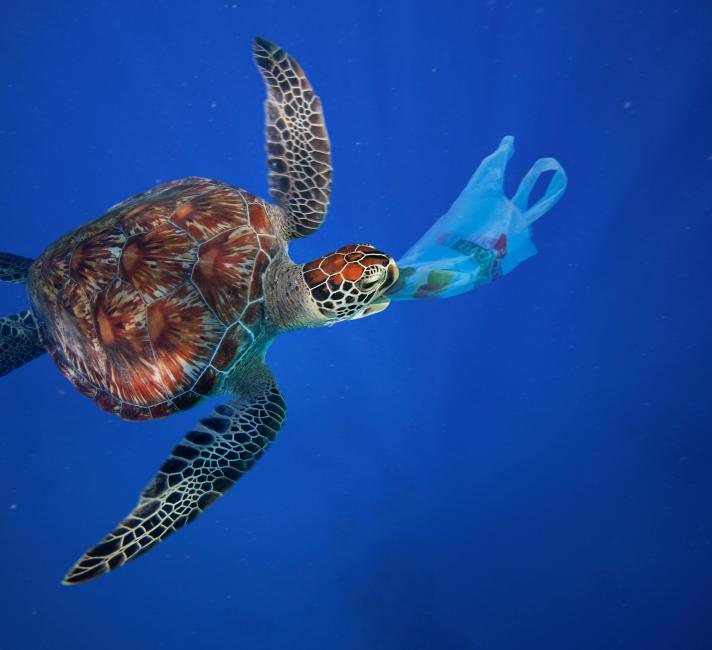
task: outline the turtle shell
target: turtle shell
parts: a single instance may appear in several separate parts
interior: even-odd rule
[[[39,325],[41,336],[56,364],[78,389],[93,399],[102,408],[129,420],[158,418],[189,407],[218,390],[229,371],[247,355],[262,330],[264,298],[262,280],[267,268],[283,246],[268,216],[268,204],[249,193],[214,180],[190,178],[159,185],[110,209],[104,216],[65,235],[47,249],[32,266],[29,286],[32,309]]]

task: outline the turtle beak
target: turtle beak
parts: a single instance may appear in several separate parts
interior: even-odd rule
[[[356,316],[351,319],[354,320],[377,314],[386,309],[390,303],[390,299],[384,295],[397,282],[399,275],[399,270],[394,260],[391,259],[386,270],[386,278],[383,284],[380,288],[374,300],[362,311]]]
[[[355,316],[350,319],[355,320],[367,317],[378,313],[386,309],[390,305],[390,300],[384,298],[382,299],[378,299],[370,304],[359,313]]]
[[[386,279],[379,291],[379,297],[384,296],[387,291],[397,282],[399,275],[399,270],[396,264],[395,260],[391,259],[387,267],[386,272]]]

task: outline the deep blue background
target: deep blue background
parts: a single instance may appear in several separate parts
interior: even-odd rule
[[[36,257],[54,238],[154,182],[195,174],[216,177],[266,196],[262,127],[262,84],[250,58],[251,37],[260,33],[283,45],[301,61],[325,104],[336,169],[332,210],[323,230],[291,249],[301,262],[344,244],[365,239],[398,256],[449,206],[479,162],[509,132],[518,150],[507,171],[510,191],[537,156],[556,156],[571,179],[567,196],[535,226],[540,254],[501,281],[453,300],[398,304],[376,318],[282,337],[268,355],[291,409],[278,443],[239,486],[194,524],[133,564],[82,587],[60,587],[65,570],[124,515],[170,449],[209,406],[149,425],[127,424],[102,412],[73,390],[46,356],[0,381],[0,562],[1,650],[86,648],[415,649],[699,649],[712,647],[712,462],[710,248],[712,212],[712,4],[700,1],[382,2],[348,1],[122,2],[41,2],[5,4],[0,25],[0,249]],[[24,288],[5,284],[0,290],[3,314],[25,307]]]

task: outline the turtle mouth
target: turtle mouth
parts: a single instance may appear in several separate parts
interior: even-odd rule
[[[390,259],[386,270],[386,276],[381,285],[373,295],[371,301],[359,312],[350,319],[355,320],[376,314],[386,309],[390,303],[390,298],[386,294],[390,288],[394,286],[398,279],[399,275],[399,270],[394,260]]]
[[[386,309],[391,302],[389,297],[385,295],[390,288],[397,282],[399,275],[399,270],[394,260],[390,260],[386,272],[386,277],[383,283],[375,295],[373,299],[354,319],[363,318],[380,312]]]
[[[351,320],[355,320],[367,317],[378,313],[386,309],[390,305],[390,300],[386,298],[377,299],[368,305],[362,310],[354,316]]]
[[[399,270],[394,260],[391,259],[386,269],[386,278],[383,284],[378,291],[377,298],[381,298],[385,296],[386,292],[397,282],[399,275]]]

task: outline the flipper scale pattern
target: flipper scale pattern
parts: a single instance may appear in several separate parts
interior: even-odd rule
[[[29,311],[19,313],[0,318],[0,376],[6,375],[13,370],[42,355],[46,350],[41,344],[31,315]]]
[[[22,284],[26,283],[30,267],[33,262],[32,259],[8,253],[0,253],[0,282],[5,282],[9,283]]]
[[[270,380],[259,395],[250,399],[239,399],[219,406],[192,431],[178,445],[143,492],[135,509],[120,523],[118,527],[84,555],[72,568],[64,579],[64,584],[75,584],[87,581],[120,566],[148,550],[178,529],[189,523],[227,491],[256,461],[274,439],[285,419],[286,404],[274,380]]]
[[[319,228],[327,213],[332,183],[332,169],[329,139],[325,125],[321,103],[299,63],[278,46],[262,38],[256,38],[254,45],[254,59],[264,79],[267,91],[267,99],[265,103],[267,164],[269,168],[270,194],[287,213],[286,236],[291,239],[307,236]]]

